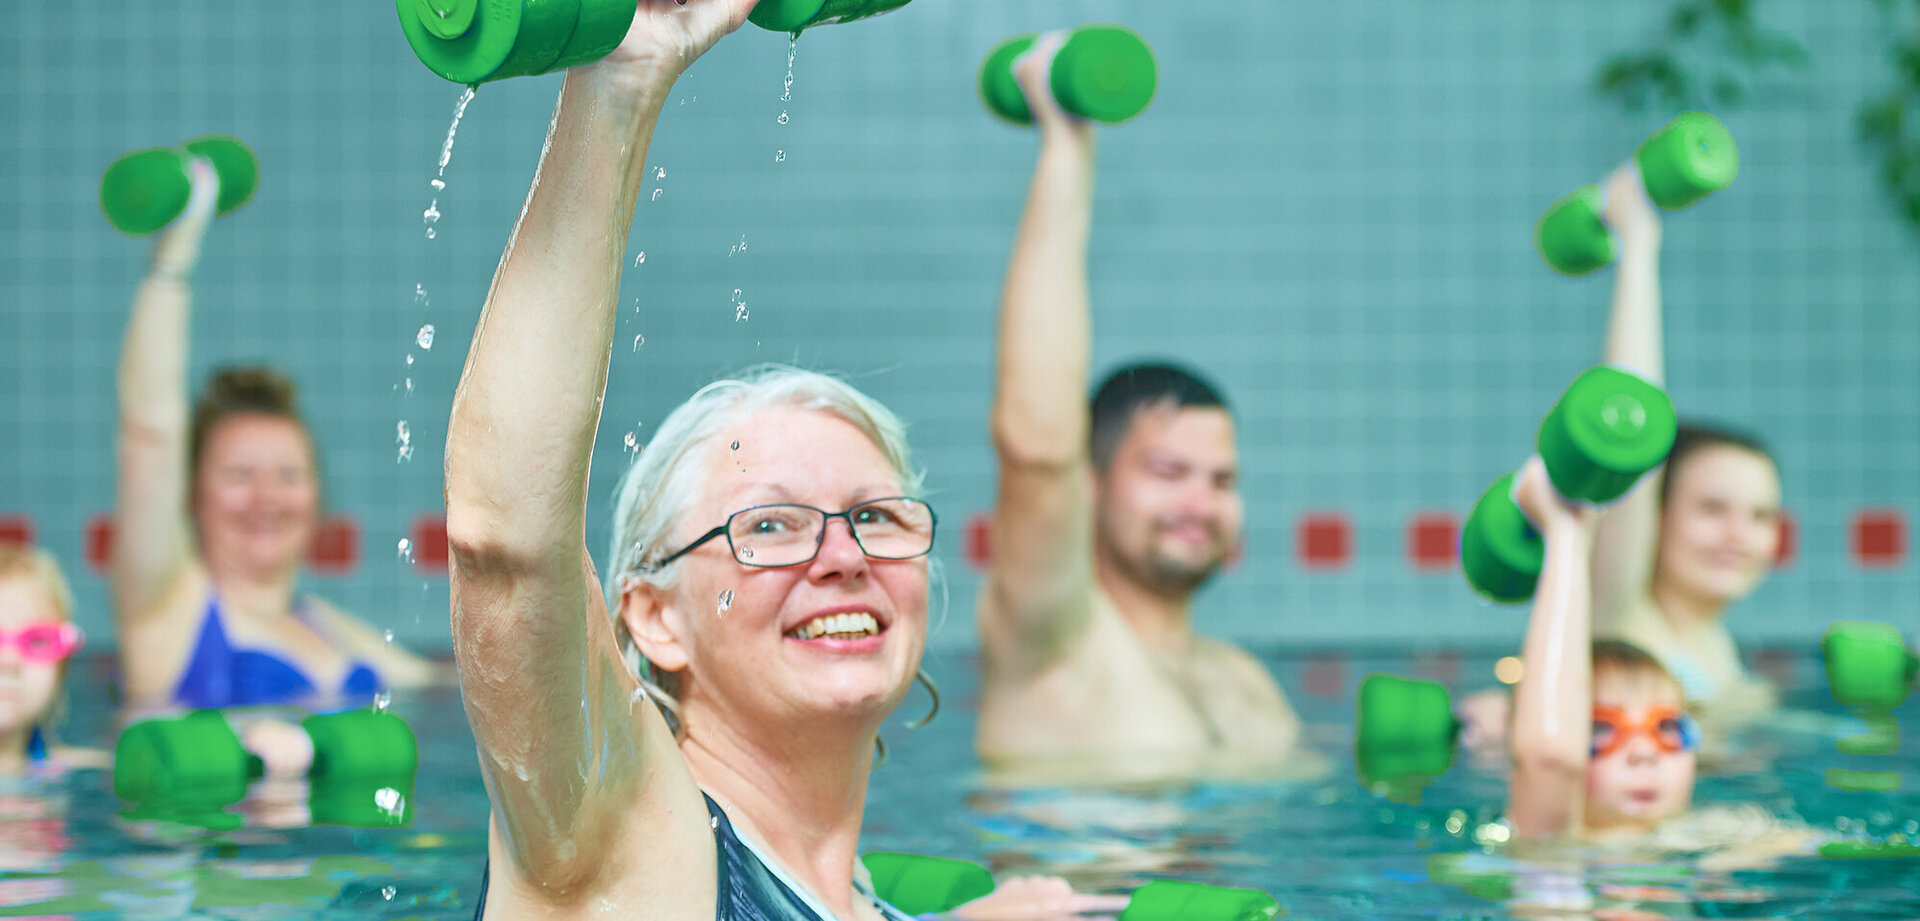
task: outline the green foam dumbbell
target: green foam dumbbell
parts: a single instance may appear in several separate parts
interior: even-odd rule
[[[99,187],[99,202],[107,221],[122,233],[137,236],[149,235],[170,223],[185,210],[192,192],[190,165],[195,156],[210,162],[220,182],[215,214],[225,216],[245,205],[257,190],[259,170],[257,158],[243,142],[233,136],[216,134],[197,137],[175,148],[157,147],[134,150],[115,159],[103,173]]]
[[[1829,686],[1835,700],[1844,705],[1889,710],[1903,702],[1914,685],[1916,674],[1920,672],[1920,659],[1905,643],[1898,628],[1882,623],[1837,620],[1823,635],[1822,646]]]
[[[989,870],[973,862],[897,852],[871,852],[861,858],[872,878],[874,895],[905,913],[916,916],[944,914],[992,893],[996,887]],[[1278,916],[1279,906],[1269,894],[1257,890],[1222,887],[1175,881],[1152,881],[1135,890],[1118,921],[1267,921]]]
[[[201,710],[176,718],[153,719],[130,725],[117,742],[114,766],[114,790],[121,799],[147,807],[149,812],[196,813],[215,809],[244,799],[249,785],[264,774],[262,760],[247,751],[221,710]],[[365,709],[308,716],[301,724],[313,746],[313,759],[307,773],[314,823],[369,826],[404,824],[408,818],[413,781],[418,762],[417,740],[405,721],[388,712]]]
[[[990,872],[984,867],[969,861],[895,852],[871,852],[861,858],[871,876],[875,895],[910,915],[940,914],[951,911],[964,904],[994,892],[995,884]]]
[[[1726,127],[1709,113],[1693,111],[1683,113],[1645,139],[1633,155],[1646,194],[1658,206],[1666,210],[1681,210],[1730,185],[1738,173],[1738,150]],[[1536,249],[1549,266],[1563,274],[1575,276],[1591,273],[1613,262],[1617,244],[1601,218],[1602,198],[1598,185],[1585,185],[1549,206],[1535,226]]]
[[[1259,890],[1216,886],[1174,880],[1154,880],[1135,889],[1118,921],[1268,921],[1279,916],[1281,908],[1272,896]]]
[[[1377,672],[1363,679],[1356,699],[1355,764],[1363,780],[1369,784],[1411,777],[1436,777],[1446,773],[1453,761],[1460,724],[1453,712],[1449,691],[1436,682],[1401,677]]]
[[[1678,418],[1665,391],[1648,380],[1618,368],[1600,365],[1580,374],[1540,422],[1535,445],[1556,491],[1569,500],[1597,505],[1613,502],[1628,492],[1641,477],[1664,461],[1678,432]],[[1544,560],[1544,545],[1512,497],[1513,472],[1496,480],[1477,500],[1461,530],[1460,556],[1463,573],[1475,591],[1497,603],[1512,604],[1531,598]]]
[[[905,6],[911,0],[761,0],[749,15],[749,21],[762,28],[780,32],[797,33],[813,26],[848,22],[881,14]]]
[[[407,41],[423,64],[447,80],[467,85],[552,72],[597,61],[612,51],[625,37],[637,9],[635,0],[395,0],[400,23]]]
[[[1138,33],[1118,25],[1090,25],[1071,30],[1055,55],[1048,76],[1048,86],[1054,100],[1064,111],[1079,117],[1108,124],[1118,124],[1136,117],[1151,104],[1158,86],[1158,68],[1151,48]],[[997,116],[1016,125],[1030,125],[1034,117],[1014,74],[1013,65],[1040,38],[1036,33],[1009,38],[988,52],[979,72],[979,92],[986,107]]]

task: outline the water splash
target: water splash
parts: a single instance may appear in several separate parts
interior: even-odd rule
[[[416,337],[416,341],[420,348],[424,350],[430,350],[434,341],[435,329],[432,324],[425,324],[419,330]],[[413,357],[410,354],[409,361]]]
[[[393,645],[394,641],[394,631],[389,628],[383,631],[383,644],[387,646]]]
[[[389,692],[383,691],[376,693],[373,699],[373,709],[377,712],[386,712],[391,704],[391,696]]]
[[[655,188],[652,192],[650,201],[658,201],[663,193],[663,189],[659,188]]]
[[[624,435],[624,446],[626,451],[637,455],[640,449],[636,432],[630,431]]]
[[[414,558],[411,541],[407,538],[399,538],[397,545],[397,556],[402,562],[412,563]]]
[[[637,254],[633,264],[636,268],[646,262],[646,255],[645,251],[639,251]]]
[[[785,162],[786,156],[784,149],[777,149],[774,159],[775,163]]]
[[[644,343],[644,335],[637,335],[634,338],[632,349],[635,353]]]
[[[413,455],[410,432],[406,421],[402,420],[397,423],[396,441],[398,445],[398,455],[397,462],[405,462],[410,461]],[[407,542],[403,539],[401,549],[405,552]],[[411,382],[409,378],[408,384],[409,392],[411,391]]]
[[[656,167],[655,174],[656,180],[664,180],[667,174],[664,167]]]
[[[442,214],[437,207],[437,195],[447,187],[443,176],[450,162],[457,131],[468,105],[474,97],[476,88],[469,86],[464,88],[456,104],[450,125],[438,158],[436,175],[429,183],[436,194],[423,214],[426,238],[430,240],[436,237],[436,224]]]
[[[743,234],[739,242],[730,247],[729,256],[746,251],[748,247],[746,236]]]
[[[790,117],[787,111],[783,110],[777,117],[776,120],[777,124],[784,125],[788,124],[790,120]]]
[[[720,592],[717,599],[717,615],[722,615],[730,609],[734,598],[734,593],[731,589]]]

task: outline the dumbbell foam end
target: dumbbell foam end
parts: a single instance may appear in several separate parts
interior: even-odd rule
[[[191,195],[191,180],[178,150],[173,148],[153,147],[129,152],[116,159],[102,175],[99,190],[99,201],[106,220],[121,233],[136,236],[146,236],[164,227],[184,210]]]
[[[1062,108],[1081,117],[1111,125],[1123,123],[1139,115],[1150,105],[1158,89],[1158,66],[1150,47],[1138,33],[1119,25],[1091,25],[1074,30],[1055,56],[1050,75],[1050,89]]]
[[[1030,49],[1039,37],[1035,32],[1012,37],[995,46],[983,60],[979,74],[978,83],[982,101],[988,110],[1001,119],[1017,126],[1027,126],[1033,124],[1033,113],[1014,75],[1013,66],[1016,60]]]
[[[1541,422],[1534,443],[1557,492],[1569,499],[1603,505],[1624,496],[1642,476],[1665,461],[1681,424],[1665,391],[1648,379],[1619,368],[1602,365],[1580,372]]]
[[[1858,621],[1836,621],[1823,634],[1822,645],[1829,686],[1835,700],[1844,705],[1890,710],[1903,702],[1913,686],[1920,661],[1905,644],[1898,629],[1888,624]]]
[[[864,855],[862,861],[871,875],[875,895],[909,915],[942,914],[994,892],[995,884],[990,872],[984,867],[970,861],[940,858],[908,853],[876,851]]]
[[[209,134],[192,139],[182,145],[189,153],[206,159],[211,163],[219,179],[219,195],[215,212],[220,216],[228,215],[250,202],[258,187],[259,163],[253,151],[238,138],[223,134]]]
[[[1260,890],[1214,886],[1175,880],[1154,880],[1135,889],[1118,921],[1266,921],[1279,917],[1281,907],[1272,896]]]
[[[1653,202],[1665,210],[1683,209],[1731,184],[1738,172],[1739,162],[1737,147],[1723,123],[1707,112],[1691,111],[1681,114],[1650,136],[1635,153],[1645,191]]]
[[[1501,604],[1515,604],[1531,598],[1544,563],[1545,544],[1511,497],[1515,473],[1508,473],[1495,481],[1480,495],[1461,530],[1460,559],[1463,573],[1472,589],[1489,600]]]
[[[881,14],[904,6],[911,0],[761,0],[749,15],[749,21],[755,25],[772,31],[794,33],[813,26],[849,22]]]
[[[1564,275],[1577,276],[1589,274],[1613,262],[1617,254],[1617,245],[1611,233],[1601,219],[1602,198],[1599,185],[1585,185],[1550,205],[1537,222],[1535,230],[1536,250],[1549,267]]]

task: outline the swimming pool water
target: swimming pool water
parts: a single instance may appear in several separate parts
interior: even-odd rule
[[[1503,767],[1460,757],[1451,772],[1415,794],[1368,790],[1355,778],[1350,747],[1353,692],[1371,670],[1430,677],[1467,689],[1489,685],[1493,655],[1468,653],[1409,655],[1293,654],[1264,656],[1309,724],[1307,740],[1327,764],[1313,779],[1263,784],[1195,783],[1155,788],[1005,788],[986,779],[971,751],[976,679],[971,656],[934,653],[926,665],[941,687],[945,708],[929,727],[910,731],[897,724],[922,715],[926,699],[916,691],[884,733],[891,757],[873,776],[864,846],[979,859],[1001,873],[1058,872],[1085,888],[1120,889],[1151,878],[1172,877],[1265,889],[1281,900],[1289,918],[1499,918],[1533,916],[1546,907],[1585,917],[1920,918],[1920,859],[1840,860],[1791,855],[1770,866],[1727,867],[1686,852],[1614,852],[1520,860],[1498,841]],[[411,827],[399,829],[245,827],[223,832],[120,819],[107,774],[85,770],[56,781],[0,784],[0,917],[275,919],[462,919],[470,917],[484,857],[487,802],[456,691],[438,689],[396,696],[392,707],[414,725],[423,749]],[[1803,650],[1759,654],[1759,668],[1782,685],[1787,714],[1741,735],[1726,754],[1703,768],[1695,799],[1701,805],[1749,804],[1832,837],[1920,837],[1920,705],[1903,705],[1900,754],[1868,756],[1840,754],[1834,742],[1862,728],[1827,696],[1819,663]],[[67,740],[82,744],[107,738],[114,716],[106,694],[111,662],[95,657],[75,663]],[[1901,785],[1896,792],[1852,792],[1829,784],[1832,769],[1891,772]]]

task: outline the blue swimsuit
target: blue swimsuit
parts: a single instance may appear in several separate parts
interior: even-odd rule
[[[272,705],[298,701],[321,693],[311,680],[295,666],[273,653],[232,647],[224,630],[218,598],[209,599],[203,624],[187,668],[173,694],[175,701],[186,706],[201,708]],[[355,660],[339,692],[344,696],[370,695],[383,687],[378,674],[366,663]],[[296,605],[295,616],[302,617],[304,606]]]
[[[703,795],[713,823],[718,862],[718,896],[715,911],[715,921],[831,921],[831,917],[820,912],[784,881],[736,832],[721,807],[710,796]],[[912,921],[911,917],[875,899],[883,916],[893,921]],[[485,911],[488,876],[484,875],[474,919],[481,921]],[[869,894],[856,883],[858,894]]]

